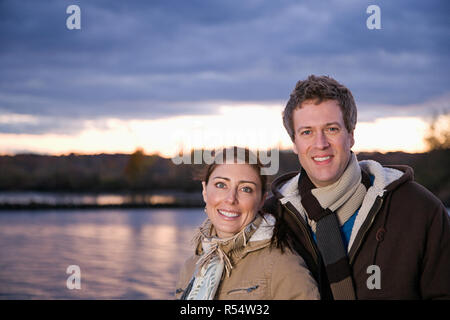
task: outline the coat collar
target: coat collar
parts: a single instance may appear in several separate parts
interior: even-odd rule
[[[262,249],[270,245],[273,233],[273,229],[275,224],[275,218],[269,214],[265,214],[264,216],[256,219],[252,224],[256,223],[255,229],[245,233],[251,235],[247,241],[243,235],[245,229],[239,233],[239,235],[234,239],[222,242],[220,245],[221,249],[227,256],[230,260],[233,266],[236,264],[248,254],[255,251]],[[202,244],[202,237],[196,237],[194,240],[196,246],[195,255],[201,256],[204,252]],[[208,234],[214,234],[214,229],[211,223],[205,223],[201,226],[204,228],[208,228]],[[245,228],[252,228],[250,225]]]

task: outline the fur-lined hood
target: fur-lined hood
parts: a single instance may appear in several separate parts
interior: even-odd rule
[[[360,168],[373,178],[372,186],[368,189],[354,224],[351,235],[348,248],[350,250],[357,233],[367,216],[377,197],[382,197],[388,192],[397,188],[405,182],[413,180],[413,171],[411,167],[407,166],[383,166],[377,162],[372,160],[359,161]],[[272,194],[283,204],[290,202],[295,208],[299,208],[301,200],[298,189],[298,181],[300,177],[300,172],[290,172],[276,179],[272,184]]]

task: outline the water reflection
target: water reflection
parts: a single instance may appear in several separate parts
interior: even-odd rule
[[[69,211],[1,212],[0,217],[0,242],[2,246],[0,253],[0,298],[7,299],[171,299],[178,271],[182,263],[192,252],[190,243],[195,227],[199,225],[204,217],[203,211],[196,209],[159,210],[135,209],[133,210],[73,210]],[[66,268],[71,264],[79,265],[81,270],[81,290],[70,290],[66,288]]]
[[[183,205],[202,204],[200,192],[193,193],[179,192],[174,192],[170,194],[159,193],[153,194],[87,194],[65,193],[39,192],[0,192],[0,206],[9,205],[32,205],[59,206],[106,206],[137,205],[162,205],[160,204],[170,205],[174,204]]]

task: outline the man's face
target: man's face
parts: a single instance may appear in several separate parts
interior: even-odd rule
[[[316,187],[323,187],[332,184],[338,180],[345,170],[350,158],[351,148],[354,143],[353,130],[350,134],[345,127],[342,113],[338,103],[334,100],[327,100],[317,105],[311,100],[307,100],[302,103],[300,108],[293,111],[293,122],[295,134],[293,151],[298,155],[300,163],[307,173],[310,179]]]

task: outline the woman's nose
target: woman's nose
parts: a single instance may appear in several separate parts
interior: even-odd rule
[[[235,189],[234,188],[230,188],[228,193],[227,194],[226,201],[231,204],[235,203],[237,200],[237,193]]]

